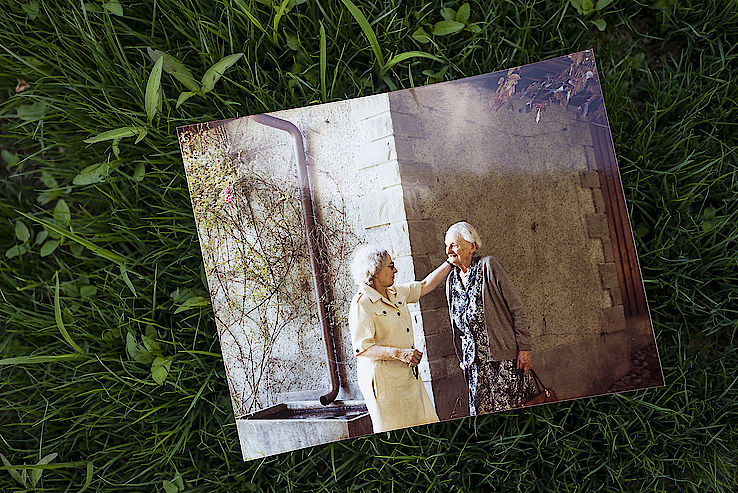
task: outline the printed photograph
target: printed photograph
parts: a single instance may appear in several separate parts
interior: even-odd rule
[[[368,434],[578,398],[662,386],[663,377],[593,51],[587,51],[474,77],[336,102],[178,128],[178,134],[244,461]]]

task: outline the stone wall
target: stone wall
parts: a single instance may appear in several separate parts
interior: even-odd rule
[[[619,288],[607,257],[612,255],[604,214],[588,124],[557,106],[548,109],[537,124],[533,114],[519,115],[519,100],[496,111],[490,105],[499,74],[390,93],[390,103],[412,255],[417,277],[421,277],[444,259],[444,234],[449,225],[464,219],[478,228],[484,244],[479,254],[496,256],[511,277],[526,306],[534,339],[534,366],[545,383],[554,387],[562,398],[598,393],[599,379],[612,381],[627,371],[627,342],[601,341],[606,328],[622,328],[622,308],[618,306]],[[441,288],[421,300],[419,317],[424,331],[437,409],[441,418],[466,413],[466,389],[452,345],[444,292]],[[580,366],[563,365],[561,360],[576,358]]]
[[[387,248],[391,251],[397,271],[396,282],[401,283],[415,280],[421,278],[417,274],[417,259],[411,252],[410,224],[409,219],[415,212],[406,208],[405,190],[401,182],[395,142],[396,137],[389,102],[389,96],[385,94],[352,101],[352,117],[363,129],[367,142],[358,148],[355,160],[357,176],[364,182],[375,184],[380,190],[366,193],[360,201],[360,217],[367,241]],[[416,303],[407,305],[411,313],[416,348],[424,352],[428,333],[424,331],[424,325],[420,316],[419,305]],[[430,366],[427,358],[423,358],[418,368],[420,377],[433,400]]]

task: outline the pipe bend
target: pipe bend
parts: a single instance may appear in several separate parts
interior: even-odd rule
[[[303,137],[301,131],[292,122],[265,114],[261,114],[248,117],[258,123],[285,131],[289,132],[299,143],[302,148],[303,144]],[[297,156],[299,160],[301,156]]]

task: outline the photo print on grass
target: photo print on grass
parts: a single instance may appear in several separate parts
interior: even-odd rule
[[[179,128],[178,133],[244,461],[375,432],[542,403],[664,385],[663,377],[593,53],[586,51],[480,76],[343,101]],[[353,254],[365,244],[378,247],[358,261]],[[352,276],[352,258],[367,276],[363,281]]]

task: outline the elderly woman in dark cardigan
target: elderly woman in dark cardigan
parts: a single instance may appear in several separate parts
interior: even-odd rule
[[[531,337],[523,305],[502,265],[493,256],[479,257],[473,254],[481,247],[481,241],[476,229],[467,222],[459,222],[449,227],[445,238],[447,261],[454,267],[446,281],[446,293],[452,329],[453,343],[468,385],[470,414],[475,415],[501,411],[520,406],[537,393],[531,373]]]

